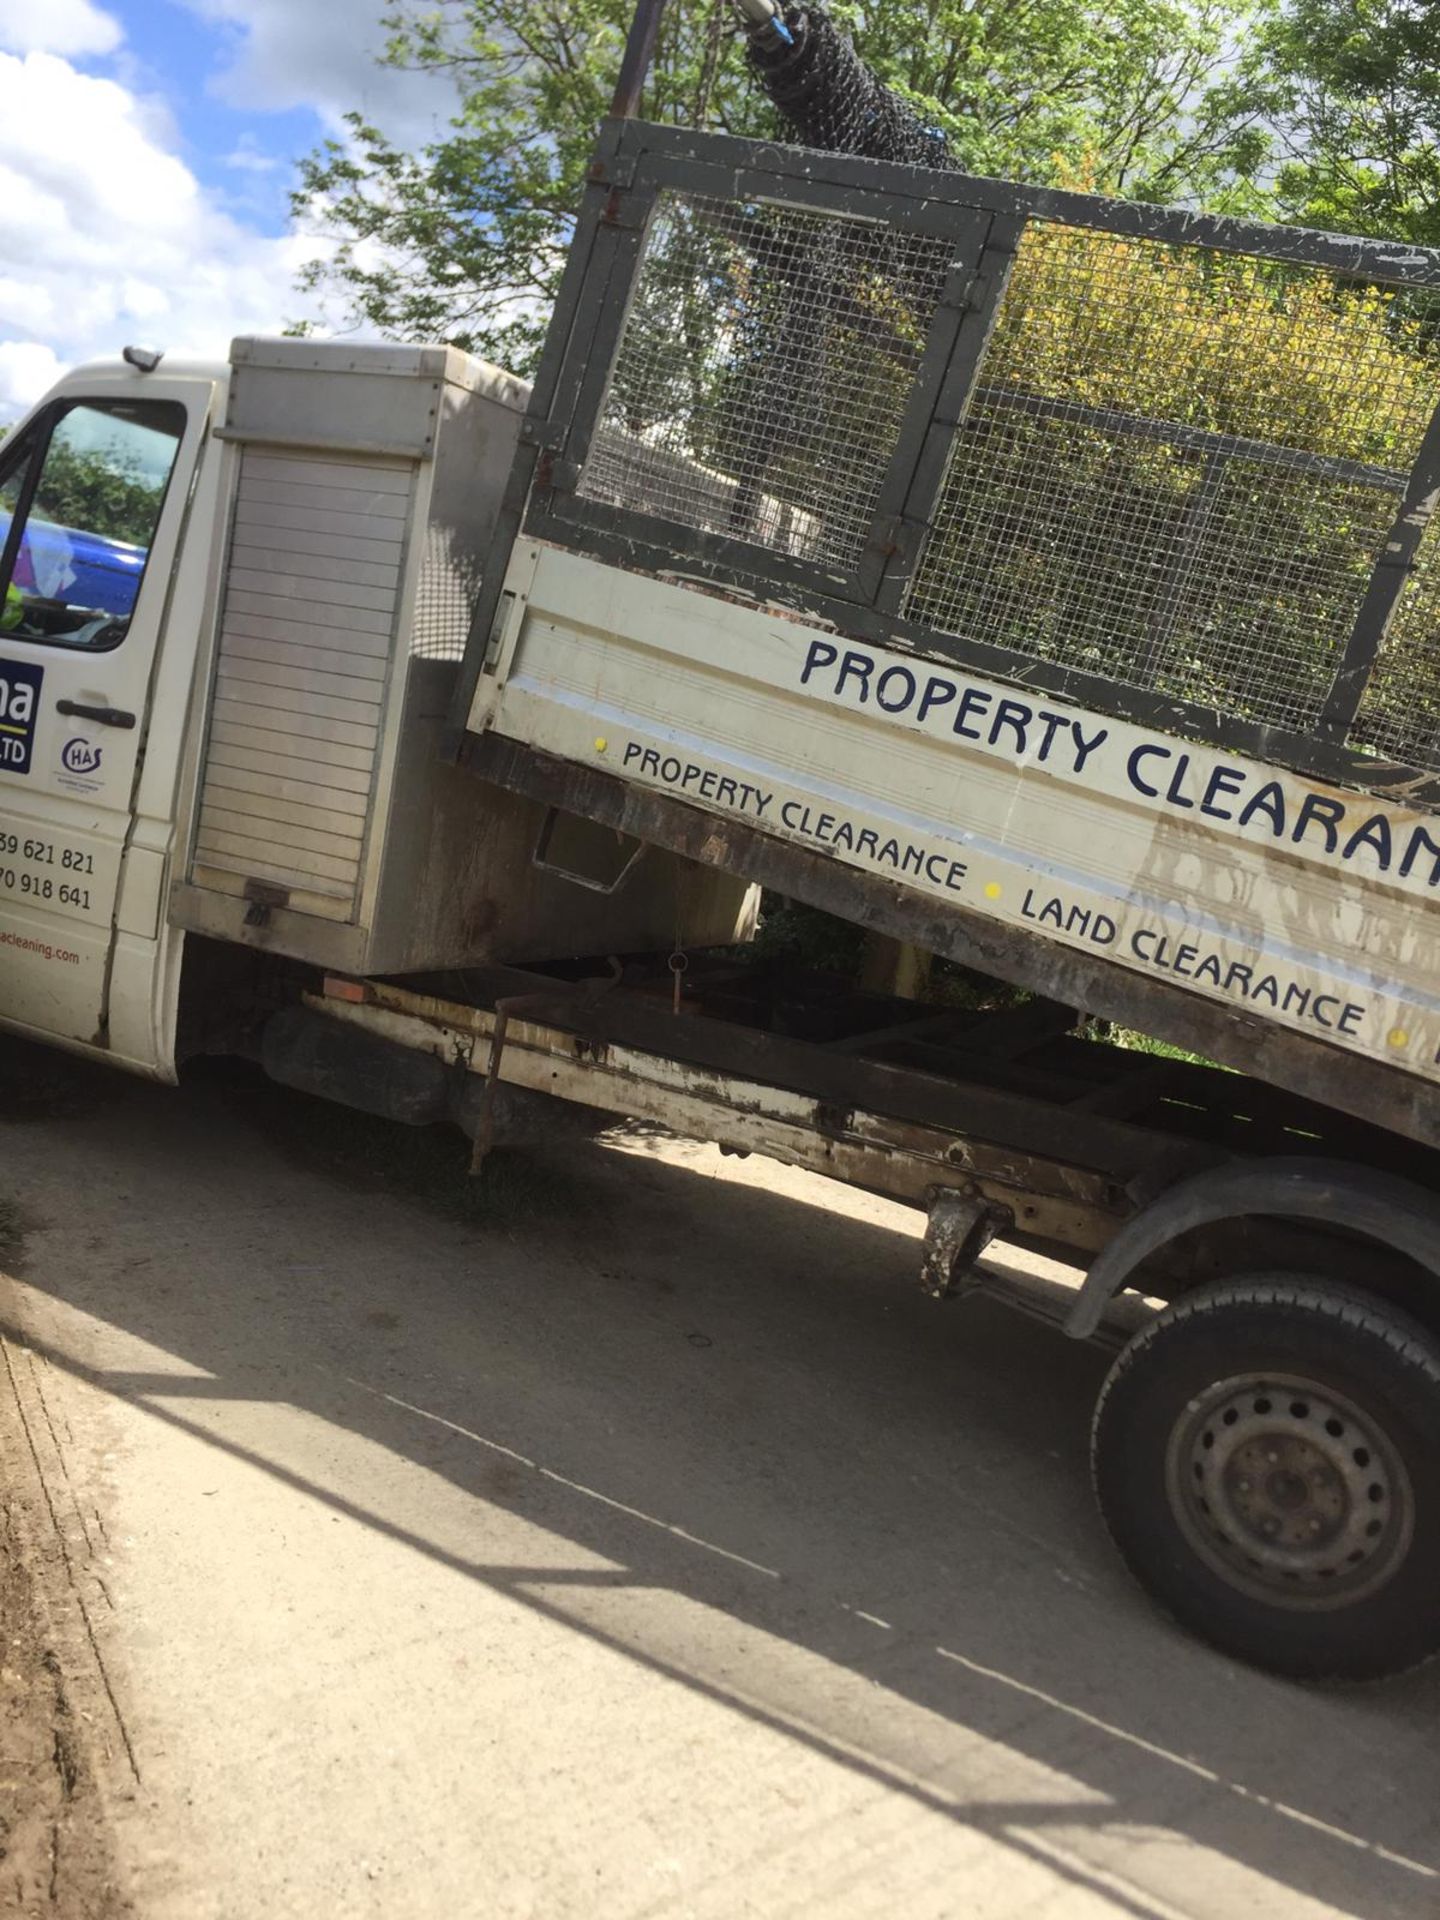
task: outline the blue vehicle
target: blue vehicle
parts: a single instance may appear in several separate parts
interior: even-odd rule
[[[31,515],[16,560],[12,585],[21,596],[60,600],[69,605],[125,620],[131,615],[148,556],[148,548],[44,520]],[[0,543],[9,536],[10,516],[0,512]]]

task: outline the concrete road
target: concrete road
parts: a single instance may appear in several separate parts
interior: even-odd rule
[[[939,1308],[916,1295],[914,1218],[765,1164],[651,1139],[562,1150],[506,1171],[471,1214],[375,1133],[240,1076],[214,1073],[175,1093],[12,1052],[0,1103],[0,1184],[23,1208],[19,1277],[3,1282],[4,1350],[41,1533],[36,1550],[103,1802],[112,1876],[142,1920],[299,1916],[956,1916],[1436,1919],[1440,1912],[1440,1673],[1365,1692],[1308,1691],[1258,1677],[1188,1641],[1154,1613],[1115,1563],[1092,1509],[1085,1468],[1086,1423],[1107,1359],[990,1302]]]

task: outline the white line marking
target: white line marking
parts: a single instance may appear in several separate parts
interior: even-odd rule
[[[346,1374],[339,1375],[353,1386],[385,1402],[430,1422],[533,1471],[540,1476],[689,1544],[772,1579],[781,1579],[779,1572],[615,1499],[557,1472],[505,1445],[481,1435],[433,1412]],[[536,1580],[543,1580],[545,1570],[536,1568]]]
[[[1440,1880],[1440,1869],[1405,1856],[1230,1779],[1196,1761],[1161,1746],[1019,1679],[942,1647],[935,1648],[937,1654],[975,1674],[1019,1692],[1094,1729],[1282,1817],[1427,1878]]]

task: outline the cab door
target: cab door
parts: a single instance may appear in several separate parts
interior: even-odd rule
[[[62,391],[0,445],[0,968],[0,1022],[63,1042],[107,1047],[112,939],[156,653],[200,422],[187,408],[181,383],[117,380],[72,393]]]

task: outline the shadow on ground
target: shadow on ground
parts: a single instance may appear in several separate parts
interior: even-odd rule
[[[231,1071],[206,1070],[177,1095],[66,1066],[54,1097],[12,1122],[97,1176],[84,1200],[87,1257],[48,1257],[44,1232],[33,1238],[28,1285],[121,1329],[194,1371],[91,1371],[74,1351],[47,1358],[466,1575],[972,1828],[1148,1917],[1175,1910],[1110,1880],[1074,1835],[1088,1826],[1121,1853],[1176,1835],[1326,1908],[1375,1920],[1440,1913],[1438,1674],[1351,1693],[1290,1687],[1231,1665],[1157,1618],[1114,1563],[1091,1504],[1085,1465],[1088,1418],[1107,1358],[983,1300],[942,1309],[916,1295],[913,1238],[761,1186],[719,1179],[703,1154],[686,1165],[598,1144],[563,1148],[502,1172],[487,1201],[457,1197],[446,1146],[395,1137]],[[281,1400],[442,1476],[476,1502],[473,1554],[427,1537],[369,1501],[364,1486],[319,1487],[287,1460],[246,1453],[212,1415],[224,1400]],[[660,1589],[813,1658],[724,1672],[623,1597]],[[1063,1792],[1011,1802],[976,1783],[945,1749],[947,1725],[1052,1769]],[[574,1567],[496,1564],[483,1553],[487,1509],[519,1515],[576,1549]],[[216,1281],[206,1247],[244,1222],[245,1280]],[[20,1074],[26,1056],[6,1050],[0,1094]]]

